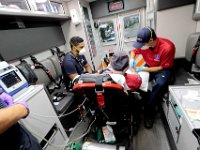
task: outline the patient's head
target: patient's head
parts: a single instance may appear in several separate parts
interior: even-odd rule
[[[128,52],[121,51],[119,52],[115,52],[113,56],[112,57],[111,66],[114,71],[118,71],[115,73],[120,72],[125,73],[129,67],[129,57],[127,53]]]

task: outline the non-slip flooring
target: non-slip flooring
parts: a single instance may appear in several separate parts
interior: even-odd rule
[[[144,126],[143,116],[142,115],[141,120],[138,132],[133,138],[133,150],[172,150],[169,143],[165,129],[163,122],[161,118],[161,114],[157,114],[156,118],[155,119],[154,125],[152,129],[146,129]]]

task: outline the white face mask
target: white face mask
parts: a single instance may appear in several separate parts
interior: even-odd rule
[[[83,55],[86,51],[86,50],[87,49],[83,48],[79,51],[79,55]]]
[[[146,50],[149,49],[149,46],[143,45],[145,46],[141,47],[142,50]]]

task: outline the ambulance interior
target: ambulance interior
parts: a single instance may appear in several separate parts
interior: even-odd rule
[[[195,62],[191,63],[192,55],[192,50],[196,43],[200,35],[200,0],[189,0],[185,1],[181,0],[127,0],[0,0],[0,87],[17,101],[21,99],[26,100],[30,106],[30,113],[28,117],[20,121],[38,140],[44,150],[165,150],[196,150],[200,149],[199,133],[200,125],[199,101],[200,99],[200,51],[197,51]],[[123,51],[130,52],[133,48],[133,42],[136,40],[137,32],[142,26],[148,26],[154,29],[157,35],[163,37],[170,39],[176,46],[174,74],[168,89],[164,97],[160,100],[161,104],[157,106],[157,115],[152,129],[145,129],[143,122],[143,108],[142,93],[135,91],[125,91],[123,86],[116,83],[110,75],[95,74],[93,75],[81,75],[75,80],[74,85],[71,90],[67,90],[63,82],[61,63],[66,53],[70,51],[70,46],[69,41],[72,36],[79,36],[84,39],[86,51],[85,56],[92,69],[97,71],[106,68],[111,60],[113,53],[117,51]],[[134,122],[135,116],[140,118],[139,126],[135,127]],[[32,69],[28,75],[23,73],[24,68]],[[138,117],[133,111],[139,109],[140,113]],[[149,88],[151,82],[147,82],[145,88]]]

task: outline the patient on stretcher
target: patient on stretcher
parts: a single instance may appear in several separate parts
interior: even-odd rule
[[[107,68],[102,71],[102,74],[109,74],[109,78],[110,76],[112,80],[113,81],[118,84],[119,84],[123,87],[124,91],[131,90],[129,91],[134,91],[137,89],[139,89],[142,83],[142,79],[141,78],[137,73],[138,72],[130,71],[129,68],[129,57],[127,53],[125,52],[117,52],[113,55],[111,63],[109,64]],[[83,82],[93,82],[92,80],[96,80],[97,77],[94,77],[99,75],[95,74],[86,74],[84,75],[78,76],[73,80],[73,84],[77,84],[77,81],[82,81],[81,77],[82,78],[86,79],[88,80]],[[97,81],[94,81],[95,82]]]
[[[134,91],[140,87],[142,83],[142,79],[141,78],[137,73],[138,72],[131,72],[130,74],[130,70],[128,73],[127,71],[129,68],[129,57],[127,53],[125,52],[117,52],[113,55],[111,63],[108,66],[103,72],[105,75],[106,73],[110,74],[110,75],[115,82],[123,86],[126,90],[128,89],[132,91]]]
[[[101,121],[97,122],[104,123],[111,122],[117,124],[118,126],[113,128],[117,128],[127,120],[129,123],[126,126],[134,124],[129,122],[131,117],[133,114],[135,119],[136,117],[135,107],[137,107],[133,98],[126,90],[133,91],[138,90],[141,85],[142,81],[140,77],[137,73],[138,72],[128,73],[125,72],[129,69],[129,55],[125,52],[118,52],[113,55],[112,60],[108,67],[104,70],[102,74],[82,74],[74,80],[73,92],[77,95],[79,100],[86,98],[88,99],[89,105],[90,110],[94,110],[98,117]]]

